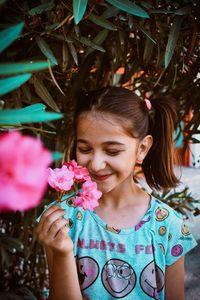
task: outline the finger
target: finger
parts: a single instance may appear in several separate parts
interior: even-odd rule
[[[41,231],[42,231],[47,234],[49,231],[51,227],[55,221],[63,218],[66,213],[63,209],[59,209],[61,210],[56,210],[52,212],[52,213],[47,216],[43,223],[41,227]]]
[[[60,207],[55,204],[54,204],[48,208],[42,215],[36,229],[36,234],[39,232],[42,227],[45,220],[48,215],[57,210],[61,209]]]
[[[68,220],[64,218],[59,218],[61,219],[57,219],[51,226],[48,232],[48,235],[52,237],[53,238],[55,238],[59,231],[63,229],[61,228],[63,228],[68,224]],[[67,232],[69,231],[64,231]]]
[[[53,218],[52,221],[54,221],[56,217],[57,215],[57,214],[62,215],[64,215],[64,210],[60,207],[59,207],[56,205],[52,205],[51,207],[46,210],[42,216],[38,225],[36,229],[36,234],[39,234],[43,229],[45,225],[45,223],[50,217],[50,221],[52,217]],[[55,214],[56,212],[56,215],[53,214]],[[52,216],[56,216],[54,217]]]
[[[48,208],[42,215],[40,220],[41,224],[46,218],[46,217],[55,211],[63,209],[62,208],[62,207],[55,204],[54,204]]]

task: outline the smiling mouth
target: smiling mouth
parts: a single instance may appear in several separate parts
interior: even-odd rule
[[[112,174],[99,175],[91,174],[92,179],[96,180],[97,181],[103,181],[110,177]]]

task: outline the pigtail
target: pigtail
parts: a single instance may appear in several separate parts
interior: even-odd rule
[[[169,97],[162,96],[158,99],[151,100],[152,110],[149,114],[150,122],[150,129],[149,134],[151,134],[153,138],[153,144],[143,162],[143,169],[145,177],[149,186],[158,190],[171,188],[177,186],[179,181],[174,172],[174,163],[177,161],[175,152],[173,134],[174,136],[174,128],[177,117],[176,107],[175,100]]]

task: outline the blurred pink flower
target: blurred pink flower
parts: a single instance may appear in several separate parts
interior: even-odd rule
[[[42,142],[38,139],[28,136],[24,136],[20,133],[16,131],[8,132],[0,134],[0,211],[13,211],[18,210],[23,211],[37,206],[39,203],[47,186],[47,168],[50,164],[52,160],[51,153],[43,147]]]
[[[86,210],[94,211],[92,210],[99,205],[98,201],[102,194],[98,189],[97,191],[97,186],[96,182],[89,181],[85,181],[82,186],[82,190],[74,200],[75,205],[83,207]]]
[[[77,182],[82,182],[91,180],[90,175],[89,177],[89,173],[86,167],[83,167],[77,164],[78,163],[74,160],[69,161],[71,162],[66,162],[63,164],[67,166],[69,170],[74,172],[74,177]]]
[[[49,185],[59,192],[69,191],[71,188],[74,182],[74,172],[69,170],[66,165],[63,165],[62,168],[56,168],[54,169],[48,168],[49,175],[48,177],[48,181]]]

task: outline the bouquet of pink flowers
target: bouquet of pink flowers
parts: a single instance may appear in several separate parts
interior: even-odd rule
[[[89,173],[86,167],[83,167],[77,164],[76,160],[72,160],[69,162],[65,162],[61,168],[56,168],[54,169],[48,168],[48,181],[49,185],[53,188],[58,192],[59,192],[59,196],[58,201],[63,201],[70,197],[74,198],[73,202],[77,206],[83,207],[86,210],[94,211],[92,210],[99,205],[98,201],[102,194],[97,188],[97,184],[90,179]]]

